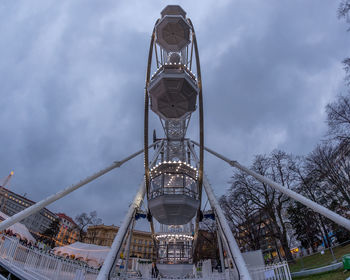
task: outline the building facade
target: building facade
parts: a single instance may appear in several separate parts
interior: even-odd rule
[[[262,250],[263,256],[270,255],[273,257],[277,257],[280,252],[279,250],[281,249],[276,240],[273,236],[273,227],[270,227],[271,221],[267,214],[263,211],[259,211],[252,214],[247,220],[242,223],[237,227],[238,231],[236,237],[238,244],[242,251],[248,252],[246,251]]]
[[[79,232],[76,224],[72,218],[63,213],[56,213],[59,219],[59,231],[56,237],[56,245],[61,246],[74,243],[78,240],[78,234]]]
[[[153,243],[150,231],[149,232],[134,230],[132,236],[130,247],[130,257],[135,257],[147,259],[153,259],[154,257],[155,251],[153,251]],[[99,225],[95,226],[90,226],[87,230],[87,234],[83,241],[86,243],[104,246],[111,246],[116,235],[119,229],[120,228],[116,226]],[[122,251],[123,253],[125,249],[125,244],[123,244]]]
[[[268,214],[264,211],[257,211],[251,215],[247,220],[237,226],[236,239],[239,245],[240,249],[244,252],[257,250],[261,250],[266,261],[275,258],[280,260],[286,257],[283,246],[276,236],[278,236],[277,231],[271,219]],[[287,228],[287,235],[288,245],[293,255],[299,252],[300,242],[295,239],[291,238]]]
[[[0,187],[0,211],[1,211],[9,216],[12,216],[17,213],[35,204],[35,202],[23,196],[13,192],[5,188]],[[55,221],[58,217],[53,213],[44,207],[43,209],[36,213],[28,217],[21,221],[29,230],[31,233],[38,234],[42,233],[50,227],[51,223]]]

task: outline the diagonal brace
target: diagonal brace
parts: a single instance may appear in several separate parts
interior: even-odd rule
[[[120,161],[116,161],[111,165],[84,179],[79,182],[60,191],[40,201],[18,213],[8,218],[0,223],[0,232],[7,228],[14,224],[39,211],[43,208],[47,206],[65,196],[94,180],[98,178],[112,170],[121,166],[126,162],[142,153],[143,153],[143,149],[134,153]],[[159,142],[155,142],[147,148],[151,148]]]
[[[281,192],[308,207],[333,221],[334,222],[344,227],[348,230],[350,230],[350,220],[345,218],[340,215],[317,203],[305,197],[300,194],[289,189],[261,175],[257,173],[242,165],[236,161],[231,160],[220,154],[208,148],[204,147],[205,150],[226,162],[232,166],[250,175],[259,181],[265,183],[271,187]],[[192,141],[191,142],[196,145],[199,146],[198,142]]]

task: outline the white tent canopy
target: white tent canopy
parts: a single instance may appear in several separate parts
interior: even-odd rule
[[[75,243],[68,245],[54,248],[54,253],[61,256],[70,256],[74,255],[75,259],[85,260],[89,265],[98,267],[96,266],[102,265],[110,249],[110,247],[105,246],[101,246],[79,242],[75,242]]]
[[[31,235],[27,227],[21,223],[18,222],[8,228],[7,229],[7,230],[11,230],[14,234],[18,236],[22,239],[25,239],[30,242],[34,243],[36,242],[35,238]],[[0,211],[0,214],[1,220],[4,220],[8,218],[9,216]]]

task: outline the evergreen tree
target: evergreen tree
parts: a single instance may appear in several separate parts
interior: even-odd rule
[[[317,215],[309,208],[298,202],[295,202],[287,209],[288,217],[295,232],[296,239],[300,241],[302,246],[305,248],[312,248],[313,252],[315,252],[318,246],[321,242],[319,225],[316,217]]]
[[[60,224],[58,219],[57,219],[53,221],[52,221],[50,225],[46,230],[42,232],[43,238],[46,242],[46,243],[52,247],[56,246],[55,245],[55,237],[56,237],[58,233],[60,228]]]

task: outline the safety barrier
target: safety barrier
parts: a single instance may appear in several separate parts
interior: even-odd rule
[[[38,249],[22,245],[17,238],[3,235],[0,235],[0,264],[10,271],[15,271],[25,279],[54,280],[64,279],[67,280],[96,280],[99,271],[86,265],[80,264],[73,260],[64,259]],[[291,280],[288,264],[285,262],[277,264],[254,268],[250,267],[249,269],[252,279],[261,280]],[[199,280],[223,280],[232,278],[232,271],[227,271],[227,273],[214,273],[204,278],[196,278]],[[134,271],[134,275],[120,276],[115,275],[112,279],[148,279],[137,277]]]
[[[58,280],[60,279],[75,280],[83,279],[86,280],[95,280],[99,271],[88,266],[79,264],[71,260],[66,260],[56,256],[34,248],[30,248],[20,244],[17,238],[2,235],[0,238],[0,261],[2,265],[10,271],[15,269],[16,273],[19,275],[26,275],[25,278]]]
[[[292,279],[287,261],[275,264],[256,268],[248,267],[248,269],[251,275],[252,279],[257,280],[290,280]]]

